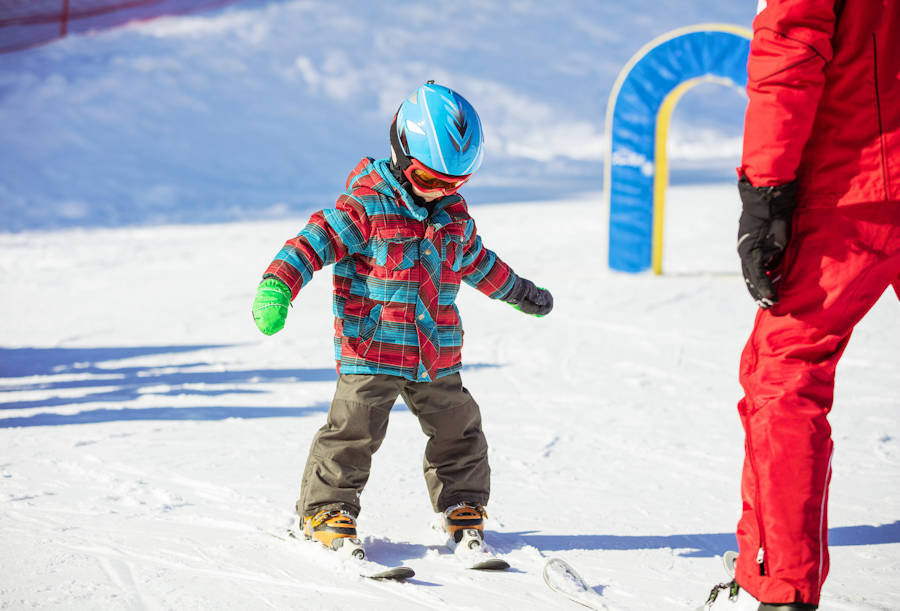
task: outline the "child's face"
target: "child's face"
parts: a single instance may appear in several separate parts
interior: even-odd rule
[[[421,198],[427,202],[431,202],[442,197],[442,193],[438,192],[424,192],[417,188],[415,184],[411,182],[410,185],[414,194]]]

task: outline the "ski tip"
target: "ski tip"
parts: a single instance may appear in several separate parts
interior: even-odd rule
[[[488,559],[476,562],[468,567],[469,569],[474,570],[497,571],[501,571],[511,569],[510,565],[507,561],[497,558]]]
[[[404,581],[415,576],[415,572],[412,568],[404,566],[395,567],[379,572],[371,574],[363,574],[362,577],[369,579],[380,581]]]
[[[724,567],[727,573],[733,578],[735,574],[737,558],[738,558],[738,553],[735,551],[727,551],[723,554],[722,558]]]
[[[547,560],[542,571],[544,580],[552,589],[560,589],[568,591],[587,592],[592,592],[587,583],[570,564],[559,558],[554,557]]]
[[[544,581],[550,588],[573,602],[588,608],[600,610],[607,610],[608,608],[602,599],[566,561],[555,557],[547,560],[544,566],[543,573]]]

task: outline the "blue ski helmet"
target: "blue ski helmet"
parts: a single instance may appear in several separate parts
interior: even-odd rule
[[[406,165],[404,157],[417,159],[424,165],[440,173],[453,176],[464,176],[472,174],[480,167],[483,156],[483,136],[480,118],[469,102],[458,93],[446,87],[428,81],[405,99],[398,110],[391,128],[391,144],[402,169]]]

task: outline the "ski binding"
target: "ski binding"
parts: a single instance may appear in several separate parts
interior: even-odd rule
[[[494,556],[483,540],[483,532],[477,529],[465,529],[457,532],[462,533],[458,542],[445,531],[439,520],[431,523],[433,532],[440,536],[443,543],[452,552],[454,556],[466,569],[484,571],[502,571],[511,568],[508,562]]]
[[[455,546],[448,544],[454,552],[454,556],[469,570],[502,571],[511,568],[508,562],[493,555],[482,540],[480,531],[466,532]]]
[[[466,529],[462,531],[462,535],[459,541],[454,543],[454,553],[458,550],[462,550],[466,552],[480,552],[483,548],[483,536],[480,530],[474,529]],[[452,537],[449,541],[453,541]]]
[[[341,556],[350,557],[360,560],[364,560],[366,557],[366,553],[361,541],[357,538],[353,537],[351,538],[339,538],[334,540],[332,544],[332,549]]]
[[[447,539],[447,544],[454,554],[468,569],[475,570],[500,571],[510,569],[510,564],[504,560],[493,556],[483,541],[483,535],[481,531],[476,529],[464,529],[458,542],[451,537]]]
[[[366,560],[365,550],[359,538],[336,539],[336,546],[331,550],[340,556],[349,558],[359,562],[363,565],[372,565],[374,572],[359,572],[360,577],[377,581],[394,581],[401,582],[413,577],[415,573],[412,568],[404,566],[385,568],[374,562]],[[303,541],[312,545],[319,545],[292,529],[288,529],[286,534],[289,538]],[[278,538],[284,537],[270,533]]]

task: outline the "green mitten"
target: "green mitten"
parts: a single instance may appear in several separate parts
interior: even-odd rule
[[[284,326],[291,299],[291,292],[285,283],[276,278],[266,278],[259,284],[252,308],[253,319],[260,331],[267,335],[271,335],[281,330]]]

